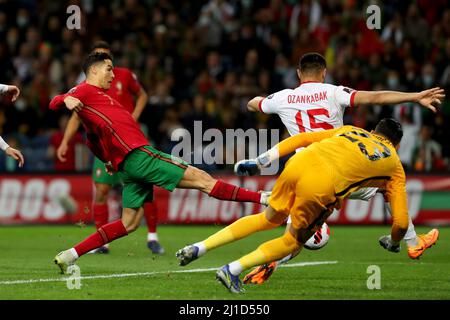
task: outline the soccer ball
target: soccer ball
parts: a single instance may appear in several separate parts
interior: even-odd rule
[[[304,245],[305,248],[311,250],[316,250],[320,249],[326,245],[328,243],[330,235],[330,231],[329,226],[325,223],[323,223],[322,227],[309,239],[307,241]]]

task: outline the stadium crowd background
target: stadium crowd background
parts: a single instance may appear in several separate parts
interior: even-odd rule
[[[375,2],[381,9],[381,30],[369,30],[366,25],[366,7],[373,3],[351,0],[315,0],[303,1],[285,0],[241,0],[171,1],[167,0],[83,1],[0,1],[0,83],[13,83],[21,88],[21,96],[13,105],[5,99],[0,101],[0,133],[10,145],[21,149],[26,157],[24,169],[17,168],[13,160],[0,156],[0,172],[18,171],[47,172],[63,170],[90,171],[91,156],[81,144],[76,146],[76,159],[65,164],[56,163],[55,148],[68,118],[66,112],[55,113],[48,110],[50,98],[75,86],[80,75],[82,62],[95,40],[105,40],[111,44],[115,65],[132,69],[149,95],[148,105],[140,119],[154,144],[169,153],[174,143],[169,140],[174,128],[186,128],[192,132],[194,120],[202,121],[203,130],[210,128],[257,128],[284,128],[276,116],[248,113],[246,103],[256,95],[266,95],[285,88],[294,88],[299,84],[296,73],[299,57],[306,52],[315,51],[325,55],[328,66],[327,82],[346,86],[359,90],[387,90],[418,91],[438,85],[450,93],[450,9],[446,0],[386,1]],[[441,172],[450,170],[450,103],[447,97],[436,116],[416,105],[376,106],[359,107],[346,112],[345,124],[352,124],[371,130],[381,117],[392,116],[403,122],[404,132],[400,156],[408,172]],[[66,7],[76,3],[82,11],[80,30],[68,30]],[[209,170],[225,168],[213,165]]]

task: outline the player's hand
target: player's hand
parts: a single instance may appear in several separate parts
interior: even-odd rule
[[[81,111],[84,105],[83,104],[80,100],[74,97],[68,96],[64,99],[64,103],[66,104],[67,109],[77,112]]]
[[[12,85],[8,85],[8,88],[7,93],[12,95],[11,101],[13,102],[17,99],[20,94],[20,89],[16,86]]]
[[[444,99],[445,95],[444,89],[438,88],[440,87],[436,87],[426,90],[425,90],[419,93],[418,96],[417,102],[423,106],[433,111],[434,112],[438,111],[437,110],[435,105],[440,105]]]
[[[105,169],[107,173],[108,174],[112,176],[114,172],[113,170],[114,170],[113,166],[110,160],[109,162],[105,163]]]
[[[57,158],[62,162],[64,162],[68,159],[65,157],[68,149],[68,145],[65,143],[61,143],[57,150],[56,155],[57,153]]]
[[[383,237],[379,238],[379,244],[385,249],[391,252],[397,253],[400,252],[401,248],[400,243],[394,243],[391,238],[391,236],[381,236]]]
[[[21,152],[18,150],[11,147],[8,147],[5,151],[5,153],[9,156],[13,158],[19,162],[19,167],[23,167],[24,162],[24,158]]]
[[[234,167],[234,172],[239,176],[251,176],[255,175],[259,172],[260,168],[258,164],[256,159],[245,159],[237,162]]]

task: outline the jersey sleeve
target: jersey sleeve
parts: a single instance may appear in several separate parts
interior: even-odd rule
[[[337,86],[335,89],[334,93],[334,97],[338,105],[342,107],[354,107],[354,98],[357,91],[353,89],[347,87],[341,86]]]
[[[140,92],[141,86],[137,78],[137,77],[133,72],[129,71],[128,82],[129,89],[132,93],[136,95]]]
[[[326,130],[313,132],[301,133],[290,137],[282,141],[277,145],[279,157],[282,157],[289,154],[302,147],[306,147],[315,142],[317,142],[331,137],[342,131],[342,128],[335,128],[337,129]]]
[[[57,110],[62,108],[65,106],[64,101],[64,100],[67,96],[71,96],[76,98],[83,102],[82,97],[82,91],[77,87],[75,87],[71,89],[65,94],[58,95],[53,98],[50,102],[49,107],[52,110]]]
[[[407,205],[406,180],[404,170],[402,166],[400,161],[398,160],[396,168],[394,173],[391,177],[386,186],[386,195],[391,207],[393,223],[392,224],[392,232],[391,230],[392,239],[396,241],[400,241],[403,237],[408,227],[409,219]]]
[[[284,96],[283,91],[281,91],[269,95],[260,101],[258,106],[260,111],[264,113],[269,114],[277,113],[279,109],[279,107],[284,99]]]

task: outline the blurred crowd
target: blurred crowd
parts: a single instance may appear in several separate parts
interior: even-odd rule
[[[0,0],[0,83],[10,83],[21,87],[21,97],[13,104],[4,99],[0,101],[0,133],[10,145],[22,149],[27,160],[23,171],[90,170],[90,155],[82,145],[82,136],[76,138],[73,161],[61,167],[55,164],[55,152],[68,119],[67,112],[50,112],[47,107],[52,97],[73,88],[80,76],[82,62],[94,41],[104,40],[110,43],[115,65],[132,69],[149,96],[148,104],[140,120],[151,140],[158,147],[169,153],[174,143],[171,139],[172,131],[182,127],[192,132],[194,120],[202,121],[203,130],[217,128],[223,131],[227,128],[277,128],[284,132],[284,128],[277,116],[249,113],[246,109],[247,102],[256,95],[266,95],[285,88],[293,88],[300,84],[295,71],[301,54],[313,51],[323,54],[327,60],[328,70],[326,82],[362,90],[386,90],[419,91],[439,85],[450,93],[450,9],[446,0],[388,1],[369,2],[352,0],[218,0],[190,1],[148,0],[14,1]],[[344,123],[372,129],[380,118],[391,116],[401,121],[404,127],[404,136],[399,153],[402,161],[408,171],[423,172],[449,171],[450,165],[450,103],[447,97],[437,115],[414,104],[383,106],[366,106],[347,110]],[[376,3],[381,8],[381,30],[371,30],[366,25],[368,5]],[[71,30],[65,25],[69,15],[65,9],[74,3],[81,8],[81,30]],[[18,171],[13,161],[0,157],[0,171]],[[209,169],[224,169],[218,165]]]

